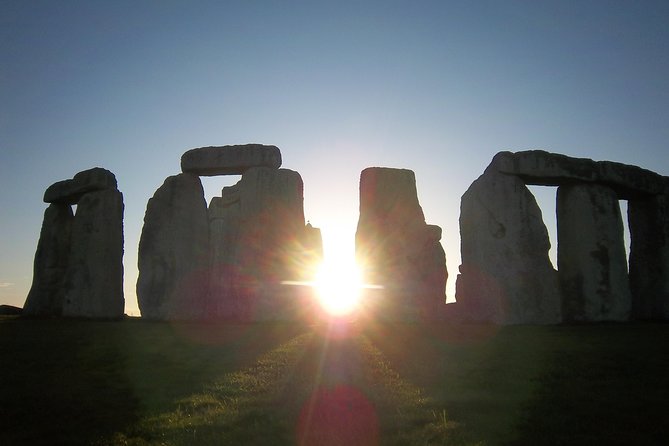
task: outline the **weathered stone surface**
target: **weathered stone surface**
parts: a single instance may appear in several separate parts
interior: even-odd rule
[[[434,303],[443,304],[445,300],[445,283],[447,275],[443,250],[439,242],[441,230],[434,226],[426,225],[423,212],[418,200],[414,173],[410,170],[374,167],[362,171],[360,179],[360,214],[356,235],[356,259],[363,268],[364,280],[368,283],[384,286],[384,293],[393,308],[386,311],[398,311],[399,318],[429,316]]]
[[[241,228],[241,207],[239,201],[226,202],[225,197],[213,197],[208,209],[210,236],[210,292],[212,312],[216,317],[226,319],[240,319],[244,313],[244,302],[240,300],[235,289],[236,278],[239,274],[239,269],[236,263],[238,249],[239,235]]]
[[[151,319],[198,319],[206,317],[209,307],[208,295],[209,271],[209,225],[203,188],[198,176],[191,174],[181,174],[168,177],[148,202],[140,241],[138,258],[139,274],[137,285],[138,304],[143,317]]]
[[[535,323],[539,324],[556,323],[560,321],[560,298],[556,274],[548,257],[550,243],[541,212],[533,196],[520,178],[502,174],[489,169],[471,185],[462,197],[460,221],[462,262],[456,288],[456,301],[468,318],[478,321],[487,321],[504,324]]]
[[[72,235],[65,282],[65,295],[63,303],[63,315],[74,317],[105,318],[121,318],[124,313],[123,280],[123,196],[118,190],[108,189],[84,194],[79,201],[72,229]]]
[[[590,159],[571,157],[539,150],[515,152],[501,152],[496,155],[488,168],[503,173],[510,174],[520,177],[527,184],[558,186],[573,183],[573,181],[604,184],[615,190],[620,199],[633,198],[645,194],[658,194],[664,189],[664,181],[663,177],[653,172],[635,166],[606,161],[597,162]]]
[[[181,158],[181,164],[182,172],[191,173],[202,176],[229,175],[239,175],[254,167],[266,167],[277,170],[281,165],[281,152],[276,146],[256,144],[241,145],[213,146],[192,149],[184,153]]]
[[[623,239],[623,227],[617,195],[613,190],[604,186],[588,184],[576,184],[558,187],[557,201],[558,245],[558,269],[562,300],[563,320],[568,321],[624,321],[630,319],[631,300],[627,269],[627,262]]]
[[[312,250],[319,250],[319,261],[322,254],[322,244],[319,230],[304,224],[303,199],[303,184],[299,173],[290,170],[259,167],[249,169],[236,185],[223,189],[221,197],[216,197],[211,200],[208,211],[211,236],[211,271],[210,286],[213,306],[218,317],[251,320],[275,319],[295,312],[289,308],[296,306],[291,299],[291,293],[280,287],[281,281],[303,279],[305,272],[316,257]]]
[[[97,167],[77,173],[72,179],[57,182],[46,189],[43,201],[49,203],[76,204],[84,194],[94,191],[110,189],[117,189],[117,184],[116,179],[113,173],[103,168]]]
[[[630,200],[628,204],[628,218],[631,242],[629,262],[629,278],[632,297],[632,318],[643,320],[669,320],[669,195],[662,194],[657,196],[634,200]]]
[[[67,268],[70,246],[72,226],[74,217],[71,207],[66,204],[51,204],[45,211],[39,240],[34,260],[33,280],[31,288],[24,305],[24,315],[60,316],[62,312],[64,293],[64,279]]]

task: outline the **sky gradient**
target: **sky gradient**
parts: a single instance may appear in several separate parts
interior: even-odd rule
[[[138,314],[135,292],[137,248],[147,202],[166,177],[180,172],[180,154],[198,146],[252,143],[275,144],[281,149],[284,167],[299,171],[305,183],[305,217],[323,231],[326,254],[341,250],[353,257],[354,234],[358,216],[358,183],[361,170],[371,166],[407,168],[415,171],[419,198],[428,223],[442,226],[449,273],[448,294],[452,300],[459,259],[459,199],[498,151],[540,149],[580,157],[629,163],[669,176],[669,3],[660,1],[452,2],[334,2],[0,1],[0,303],[22,306],[32,281],[32,265],[44,211],[43,192],[51,184],[98,165],[114,172],[125,201],[125,283],[126,313]],[[544,188],[536,193],[555,244],[554,189]],[[240,177],[205,178],[207,200]]]

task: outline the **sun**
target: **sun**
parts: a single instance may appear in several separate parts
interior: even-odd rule
[[[320,302],[326,312],[333,316],[343,316],[348,315],[355,311],[360,302],[361,292],[363,286],[361,273],[354,262],[329,262],[326,260],[320,267],[315,278],[315,285]]]

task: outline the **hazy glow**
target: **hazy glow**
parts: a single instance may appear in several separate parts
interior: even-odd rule
[[[340,261],[326,261],[321,266],[315,278],[315,284],[321,304],[328,313],[335,316],[341,316],[349,314],[355,310],[358,305],[361,296],[362,280],[360,272],[353,261],[346,262]]]

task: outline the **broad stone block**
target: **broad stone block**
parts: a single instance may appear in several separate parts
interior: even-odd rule
[[[64,280],[67,267],[70,248],[72,226],[74,217],[71,207],[66,204],[59,204],[53,203],[45,211],[40,236],[34,260],[33,279],[31,288],[24,305],[23,315],[32,315],[57,316],[62,314],[64,294]]]
[[[362,171],[360,179],[360,215],[356,233],[356,259],[363,269],[364,282],[383,286],[385,299],[380,310],[386,312],[390,318],[398,317],[403,319],[434,318],[436,313],[435,308],[445,303],[445,286],[447,275],[444,251],[439,242],[441,230],[438,226],[426,225],[423,212],[418,200],[415,177],[412,171],[404,169],[373,167]]]
[[[558,290],[557,275],[548,257],[550,243],[541,212],[534,197],[521,179],[489,169],[471,185],[462,197],[460,221],[462,266],[458,277],[456,300],[470,319],[505,324],[521,324],[528,323],[547,324],[561,322],[560,295]]]
[[[72,237],[65,283],[65,295],[63,305],[63,316],[98,318],[121,318],[124,313],[123,280],[123,195],[117,190],[108,189],[84,194],[79,201],[72,229]]]
[[[209,271],[209,225],[203,188],[198,176],[186,173],[168,177],[148,202],[139,247],[138,259],[139,273],[137,284],[138,303],[143,317],[151,319],[200,319],[205,317],[209,309],[208,295]]]
[[[630,318],[631,300],[627,268],[627,261],[623,238],[623,227],[617,195],[613,190],[604,186],[585,184],[558,187],[557,202],[558,250],[558,266],[560,285],[563,298],[563,316],[565,321],[625,321]]]
[[[213,146],[192,149],[184,153],[181,158],[181,167],[183,173],[191,173],[202,176],[229,175],[241,175],[251,168],[256,167],[266,167],[277,170],[282,162],[280,150],[276,146],[256,144]]]
[[[117,188],[117,182],[113,173],[103,168],[97,167],[77,173],[72,179],[56,182],[45,190],[43,202],[50,203],[76,204],[84,194],[94,191]]]

